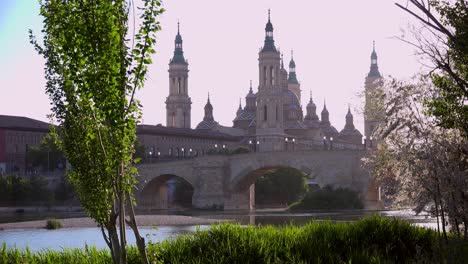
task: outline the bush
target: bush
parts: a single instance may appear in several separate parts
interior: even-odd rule
[[[343,188],[334,189],[330,186],[326,186],[325,188],[308,192],[304,198],[298,202],[293,204],[288,208],[291,210],[328,210],[351,209],[361,209],[364,207],[363,203],[360,198],[358,192],[349,189]]]
[[[355,223],[348,223],[314,222],[301,227],[294,226],[278,227],[267,226],[267,227],[244,226],[229,224],[214,226],[209,230],[198,231],[194,234],[185,235],[174,240],[165,241],[160,244],[161,252],[158,259],[166,263],[411,263],[420,258],[430,259],[433,249],[437,243],[437,235],[433,231],[412,226],[406,222],[378,217],[371,217]]]
[[[239,147],[234,150],[232,152],[233,155],[240,154],[250,153],[251,151],[247,148],[243,147]]]
[[[54,219],[47,219],[46,224],[46,229],[51,230],[59,229],[62,228],[62,222],[61,224],[60,220]]]

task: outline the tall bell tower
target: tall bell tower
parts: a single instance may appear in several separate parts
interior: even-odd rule
[[[270,11],[268,11],[268,21],[266,25],[264,46],[259,53],[259,85],[257,99],[256,133],[260,151],[281,151],[284,146],[283,111],[283,101],[280,76],[281,62],[280,52],[275,47],[273,35],[273,26],[270,19]]]
[[[180,26],[178,22],[178,31],[175,40],[175,48],[173,57],[170,61],[169,66],[169,95],[166,100],[166,127],[187,128],[191,128],[191,100],[188,94],[188,64],[184,57],[182,44],[183,44],[182,38],[180,34]]]
[[[377,54],[375,50],[375,40],[373,43],[373,50],[371,54],[371,61],[370,70],[365,80],[365,105],[364,118],[365,136],[368,141],[371,137],[376,127],[381,120],[381,110],[378,102],[374,99],[377,91],[382,85],[383,80],[378,68],[378,58]]]

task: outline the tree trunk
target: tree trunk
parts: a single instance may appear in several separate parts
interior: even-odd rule
[[[109,233],[109,238],[111,242],[112,247],[111,248],[112,257],[115,264],[124,264],[121,257],[122,255],[122,249],[119,242],[119,238],[116,226],[112,224],[110,224],[106,227]]]
[[[440,237],[440,226],[439,215],[439,211],[438,207],[439,205],[437,201],[437,199],[438,198],[434,197],[435,207],[436,212],[437,226],[437,232]]]
[[[127,201],[129,205],[129,215],[130,219],[128,222],[129,225],[132,229],[134,233],[138,249],[141,256],[141,260],[143,264],[149,264],[149,261],[147,256],[146,249],[145,239],[140,235],[136,221],[135,216],[134,210],[130,194],[127,194]]]
[[[120,240],[121,254],[121,258],[122,264],[126,264],[127,262],[126,241],[126,231],[125,224],[126,226],[125,215],[125,194],[123,190],[122,189],[122,180],[123,182],[122,176],[124,172],[123,166],[123,162],[118,170],[117,169],[118,173],[117,177],[119,185],[117,188],[118,188],[118,198],[119,218],[119,222]]]

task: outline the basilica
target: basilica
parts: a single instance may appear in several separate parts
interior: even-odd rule
[[[273,26],[268,13],[268,21],[265,27],[265,38],[263,46],[259,53],[259,75],[258,86],[255,92],[251,82],[245,98],[244,108],[240,102],[231,127],[219,124],[214,118],[213,112],[214,110],[209,97],[204,108],[205,112],[203,120],[197,124],[195,131],[215,132],[239,138],[239,145],[246,145],[251,144],[258,145],[258,151],[282,151],[286,149],[288,142],[294,142],[297,148],[306,148],[325,141],[332,141],[336,144],[361,145],[364,137],[355,127],[353,121],[353,115],[349,107],[345,116],[346,124],[340,131],[331,124],[325,101],[319,117],[311,94],[304,113],[301,104],[301,87],[296,74],[296,66],[292,51],[288,70],[284,67],[283,56],[276,47],[273,35]],[[169,95],[166,101],[167,116],[166,127],[191,129],[191,101],[188,90],[188,64],[183,52],[183,41],[179,29],[175,39],[175,48],[173,57],[169,64]],[[377,63],[377,55],[374,48],[371,55],[371,64],[370,71],[365,81],[366,89],[372,89],[376,82],[381,79]],[[365,116],[365,136],[369,139],[376,121]]]

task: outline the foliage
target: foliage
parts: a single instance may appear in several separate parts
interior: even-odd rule
[[[264,227],[244,226],[229,224],[214,226],[209,230],[198,231],[194,234],[186,235],[173,240],[164,241],[160,246],[162,254],[158,257],[166,263],[410,263],[418,258],[431,256],[432,250],[436,245],[436,235],[432,231],[414,227],[405,222],[377,217],[371,217],[355,223],[347,223],[313,222],[301,227],[294,226],[276,227],[268,226]]]
[[[359,196],[359,193],[349,189],[344,188],[340,188],[334,189],[330,186],[327,186],[321,189],[310,191],[305,195],[305,197],[296,203],[292,204],[289,209],[294,211],[317,210],[327,210],[350,209],[362,209],[364,206]]]
[[[267,173],[259,177],[255,181],[255,194],[256,204],[264,204],[268,205],[275,204],[289,204],[295,202],[305,194],[308,190],[307,181],[307,177],[301,172],[292,168],[281,168],[273,172]]]
[[[244,147],[239,147],[235,149],[232,152],[233,155],[242,154],[249,153],[251,152],[248,148]]]
[[[47,219],[46,222],[46,229],[51,230],[59,229],[62,228],[62,224],[60,220],[55,219],[51,218],[53,219]]]
[[[393,204],[414,206],[417,213],[427,208],[437,219],[441,218],[441,225],[444,236],[446,237],[446,226],[450,222],[454,232],[468,239],[468,147],[468,140],[457,130],[440,128],[431,116],[425,114],[424,101],[431,89],[430,81],[425,77],[411,82],[391,80],[384,85],[385,94],[384,101],[386,117],[379,126],[375,133],[380,140],[377,148],[371,150],[368,157],[365,161],[366,166],[381,183],[387,184],[383,189],[383,193]]]
[[[452,237],[446,247],[440,246],[437,234],[431,230],[415,227],[404,221],[374,216],[352,223],[313,222],[300,227],[295,226],[275,227],[270,226],[260,227],[225,224],[214,226],[209,230],[202,230],[160,243],[151,244],[148,249],[148,256],[151,263],[158,259],[158,263],[264,263],[461,263],[468,258],[467,244],[460,244],[458,240]],[[108,263],[112,260],[108,251],[87,247],[83,249],[56,251],[51,250],[32,253],[27,250],[8,249],[4,243],[0,251],[0,263]],[[140,263],[139,252],[130,246],[129,251],[129,263]]]
[[[40,2],[40,14],[45,18],[42,32],[43,42],[41,46],[30,31],[30,39],[38,53],[44,57],[45,61],[46,92],[51,100],[53,114],[51,119],[57,122],[57,127],[51,126],[52,134],[72,167],[68,176],[76,191],[82,205],[90,217],[96,220],[102,231],[103,236],[110,249],[115,263],[127,263],[125,228],[127,222],[133,230],[144,262],[147,264],[144,239],[139,235],[133,211],[134,198],[132,193],[136,183],[136,169],[132,167],[137,121],[141,117],[140,104],[135,97],[135,92],[143,86],[156,42],[155,33],[161,28],[155,18],[164,11],[159,0],[143,0],[144,7],[138,9],[142,23],[138,30],[129,32],[129,15],[136,16],[133,1],[82,1],[78,0],[62,1],[45,0]],[[125,221],[128,206],[130,219]]]
[[[143,162],[146,160],[146,151],[145,147],[139,140],[135,140],[134,147],[135,150],[133,156],[134,163]],[[155,155],[153,152],[152,155]]]
[[[189,183],[185,180],[182,178],[178,177],[174,177],[175,185],[174,193],[173,194],[174,198],[174,202],[182,206],[190,208],[192,206],[192,202],[193,188],[190,183]]]
[[[62,185],[60,185],[54,190],[48,187],[48,183],[46,179],[40,176],[27,177],[27,178],[14,175],[7,175],[3,176],[0,176],[0,205],[6,206],[29,205],[40,205],[38,204],[52,205],[56,200],[61,201],[67,200],[73,197],[73,192],[69,189],[66,197],[56,195],[57,193],[62,192]]]
[[[435,117],[438,124],[445,128],[459,129],[464,137],[468,137],[468,31],[468,5],[466,0],[440,1],[428,0],[410,0],[404,5],[396,4],[421,22],[422,27],[412,30],[414,40],[403,39],[417,49],[418,55],[432,62],[432,68],[429,75],[432,82],[435,86],[424,102],[428,108],[428,113]]]
[[[29,148],[26,155],[27,163],[28,170],[35,170],[39,169],[39,171],[45,172],[45,171],[49,172],[58,169],[65,169],[65,159],[62,151],[59,150],[52,135],[48,134],[43,140],[39,146]]]

